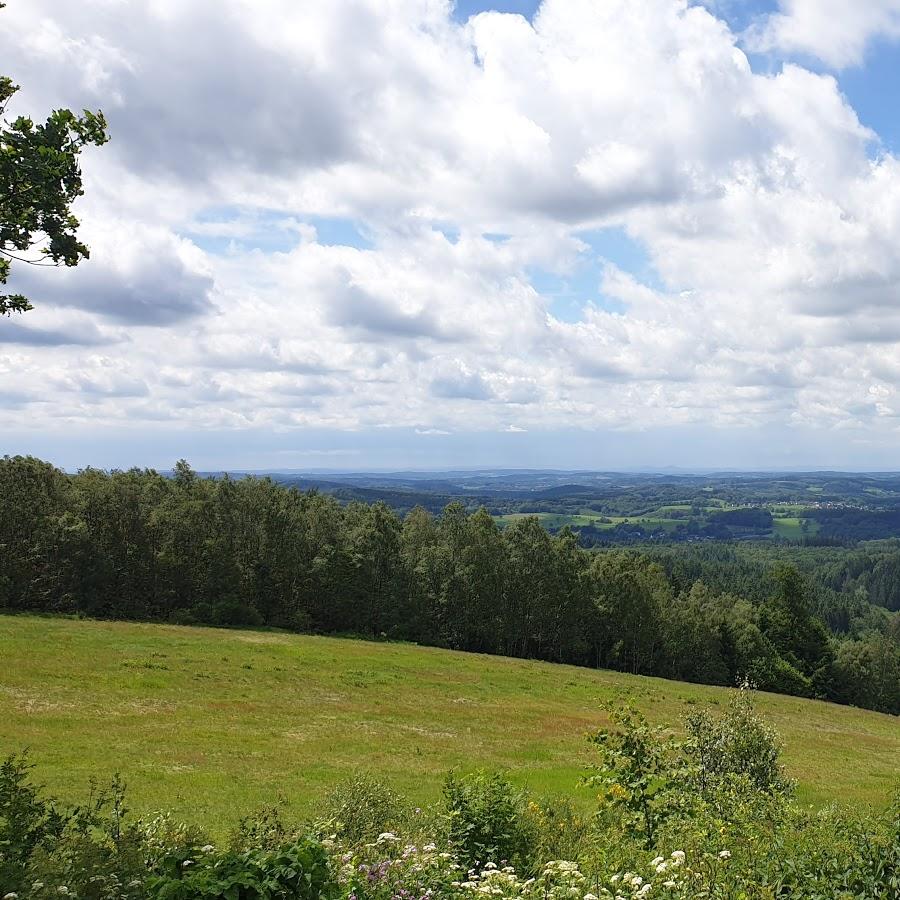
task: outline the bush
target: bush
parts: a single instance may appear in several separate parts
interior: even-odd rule
[[[59,834],[46,838],[35,847],[28,861],[24,896],[32,900],[59,899],[60,895],[76,897],[80,900],[139,900],[145,896],[144,887],[147,859],[142,832],[138,825],[126,825],[125,787],[117,775],[107,790],[92,791],[87,804],[69,809],[60,815],[65,824]]]
[[[64,825],[63,819],[51,801],[40,796],[40,788],[30,782],[29,773],[32,767],[28,762],[26,753],[8,756],[0,765],[0,893],[15,892],[21,889],[28,860],[34,850],[41,842],[50,837],[58,837]]]
[[[712,782],[728,775],[745,776],[754,789],[768,793],[790,793],[794,787],[786,777],[780,759],[782,749],[775,731],[756,714],[751,701],[749,689],[746,685],[733,695],[726,714],[716,719],[706,711],[693,712],[686,719],[688,738],[683,748],[694,775],[703,791],[709,788]]]
[[[659,728],[652,728],[643,715],[631,705],[608,709],[615,728],[600,730],[589,738],[599,751],[600,759],[583,781],[589,786],[598,790],[602,808],[620,814],[622,824],[629,832],[642,835],[646,848],[652,847],[658,829],[675,810],[673,795],[678,789],[680,762],[676,755],[677,747]]]
[[[316,840],[307,838],[273,849],[256,848],[240,852],[229,850],[220,853],[210,846],[204,848],[192,857],[183,858],[179,853],[167,859],[164,874],[150,876],[147,880],[147,896],[159,900],[273,900],[277,898],[295,898],[299,900],[325,900],[338,895],[326,849]]]
[[[524,812],[526,803],[524,794],[516,789],[500,774],[479,772],[465,775],[450,773],[445,780],[444,794],[448,818],[448,831],[450,844],[463,862],[472,865],[488,863],[524,862],[528,858],[529,842]]]
[[[405,817],[405,805],[402,798],[381,781],[365,775],[358,775],[341,783],[328,795],[322,808],[317,828],[322,833],[333,834],[347,844],[355,844],[375,840],[379,834],[398,830]]]

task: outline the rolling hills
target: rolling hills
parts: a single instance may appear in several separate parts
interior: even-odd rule
[[[0,754],[29,748],[38,778],[60,797],[73,801],[84,798],[90,778],[103,782],[118,770],[126,777],[132,807],[139,813],[171,808],[184,818],[223,828],[262,805],[283,798],[292,816],[308,813],[328,787],[359,769],[379,775],[413,798],[426,801],[437,796],[443,774],[451,767],[506,769],[537,792],[577,794],[576,783],[591,755],[583,734],[605,723],[602,702],[631,696],[653,722],[677,726],[680,717],[698,704],[723,705],[728,695],[724,689],[614,673],[413,646],[258,631],[244,631],[2,615],[0,619]],[[900,720],[886,715],[783,696],[759,694],[758,707],[784,737],[788,772],[800,782],[800,799],[817,805],[835,801],[883,805],[900,779]]]

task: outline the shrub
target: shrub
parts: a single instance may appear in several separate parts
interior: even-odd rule
[[[317,827],[321,833],[332,833],[347,844],[355,844],[374,840],[381,833],[397,831],[404,818],[404,803],[401,797],[381,781],[365,775],[358,775],[339,784],[326,798]]]
[[[448,818],[448,831],[450,844],[464,862],[470,865],[489,862],[524,861],[528,855],[529,843],[524,812],[526,803],[524,794],[516,789],[499,773],[478,772],[460,776],[451,772],[445,780],[444,794]]]
[[[274,849],[253,849],[240,852],[232,850],[218,852],[211,846],[202,849],[192,857],[182,858],[181,854],[172,855],[166,862],[164,873],[147,878],[147,896],[156,900],[278,900],[285,897],[300,900],[324,900],[337,897],[337,887],[325,848],[313,838],[306,838]]]
[[[529,801],[526,810],[526,830],[529,840],[532,859],[530,868],[555,860],[577,860],[590,848],[591,822],[568,798],[553,798],[539,801]]]
[[[230,838],[230,848],[237,852],[258,848],[272,850],[289,842],[289,830],[282,819],[279,805],[271,805],[263,808],[253,815],[240,818],[237,826]]]
[[[63,815],[64,826],[59,834],[38,844],[29,858],[24,896],[36,900],[64,895],[84,900],[139,900],[144,897],[144,879],[147,861],[141,829],[136,825],[126,825],[125,786],[117,775],[107,790],[93,791],[87,803],[67,810]]]
[[[642,835],[646,847],[652,847],[658,829],[675,808],[671,796],[678,786],[680,762],[677,756],[677,746],[658,728],[652,728],[643,715],[631,705],[608,709],[615,728],[600,730],[589,738],[599,751],[600,759],[583,781],[590,787],[600,789],[599,797],[602,807],[619,812],[625,829]]]
[[[683,749],[702,790],[708,789],[714,781],[728,775],[745,776],[754,789],[768,793],[790,793],[794,787],[786,777],[780,759],[782,748],[775,731],[762,720],[755,711],[751,701],[749,689],[746,685],[732,695],[728,710],[722,717],[715,718],[706,710],[693,712],[685,719],[688,736]]]
[[[60,834],[64,824],[63,818],[56,809],[52,801],[41,797],[41,788],[30,781],[29,772],[34,767],[29,764],[26,753],[9,755],[0,765],[0,893],[15,892],[21,888],[25,874],[26,864],[32,852],[43,840]]]

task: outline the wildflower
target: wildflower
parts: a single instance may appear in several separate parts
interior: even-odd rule
[[[204,845],[201,849],[202,852],[207,853],[213,852],[215,849],[214,845],[208,844]]]
[[[5,894],[3,900],[18,900],[18,894],[14,892],[10,892]]]
[[[685,859],[685,855],[684,851],[677,850],[672,852],[671,857],[674,862],[674,865],[680,865],[684,863]]]
[[[497,868],[496,864],[492,862],[489,862],[484,865],[485,870],[490,870],[495,869]]]
[[[437,848],[434,843],[428,843],[422,848],[424,852],[434,852]]]
[[[396,835],[391,832],[386,832],[379,834],[379,835],[375,843],[379,844],[389,842],[396,842],[400,840]]]
[[[651,859],[650,865],[655,867],[656,866],[657,866],[662,862],[664,858],[660,856],[655,857],[652,861]]]
[[[676,888],[677,884],[674,880],[669,880],[663,883],[663,887],[670,889]]]
[[[598,900],[597,896],[591,893],[586,893],[583,898],[583,900]]]
[[[57,888],[57,893],[65,895],[69,893],[69,890],[67,886],[63,885],[62,885]]]
[[[42,889],[44,887],[44,883],[40,881],[38,881],[33,883],[32,888],[34,891]]]
[[[642,886],[637,895],[639,897],[644,897],[651,891],[652,887],[652,883],[647,883]]]
[[[194,864],[193,860],[187,859],[182,862],[182,868],[186,868]]]
[[[667,861],[661,860],[655,867],[655,871],[657,874],[661,874],[665,872],[669,865]]]
[[[725,860],[729,859],[732,855],[729,850],[721,850],[718,855],[720,859]]]
[[[621,876],[619,873],[613,875],[610,880],[612,884],[616,884],[620,880]],[[629,874],[631,873],[627,873],[625,874]]]

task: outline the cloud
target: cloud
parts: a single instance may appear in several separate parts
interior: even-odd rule
[[[63,327],[32,327],[32,323],[25,324],[15,319],[3,323],[0,333],[0,344],[18,344],[36,347],[50,347],[73,346],[91,347],[112,344],[122,340],[122,337],[101,331],[93,322],[85,321],[70,323]]]
[[[458,340],[464,336],[463,332],[453,327],[441,325],[427,307],[416,309],[403,308],[376,296],[349,281],[329,292],[327,301],[326,321],[330,324],[346,329],[361,339],[378,341],[387,338],[429,338],[440,342]]]
[[[490,399],[493,395],[491,388],[478,373],[472,373],[462,370],[440,376],[433,379],[430,385],[430,392],[433,397],[452,400],[470,400],[481,401]]]
[[[80,309],[122,324],[168,326],[208,313],[213,309],[211,297],[213,278],[202,269],[203,263],[194,246],[161,228],[108,221],[102,225],[84,229],[83,234],[91,249],[91,259],[76,268],[32,268],[22,265],[14,267],[10,285],[28,296],[34,304]]]
[[[862,64],[867,47],[879,36],[892,40],[900,39],[900,0],[867,0],[863,3],[849,3],[844,0],[779,0],[780,12],[772,14],[753,27],[748,34],[748,42],[754,49],[792,54],[798,53],[819,58],[832,67],[837,69]]]
[[[777,56],[815,53],[837,66],[860,60],[869,40],[894,34],[897,4],[787,3],[748,38],[777,55],[771,72],[753,72],[738,35],[711,9],[681,0],[544,0],[534,20],[488,12],[458,23],[445,0],[351,0],[299,5],[289,0],[86,2],[78,6],[35,0],[5,9],[0,54],[24,89],[15,110],[103,106],[111,122],[112,143],[84,158],[86,193],[76,207],[92,257],[74,270],[13,270],[42,317],[0,322],[0,375],[29,381],[43,418],[99,428],[123,423],[270,435],[317,429],[359,434],[394,425],[409,434],[479,429],[497,435],[512,420],[531,437],[547,429],[663,427],[869,428],[893,441],[883,410],[894,408],[900,277],[900,164],[860,122],[836,79]],[[566,314],[540,284],[569,284]],[[631,252],[619,254],[602,236],[626,235]]]

